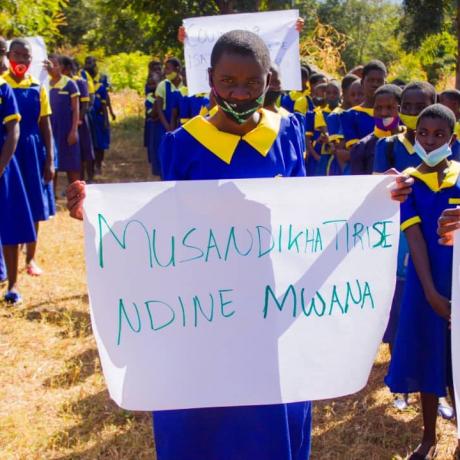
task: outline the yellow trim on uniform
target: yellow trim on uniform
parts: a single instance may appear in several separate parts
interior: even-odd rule
[[[278,113],[284,118],[288,118],[291,113],[286,109],[283,107],[278,107]]]
[[[62,75],[60,79],[54,84],[53,85],[50,80],[50,84],[50,88],[54,89],[58,89],[62,90],[66,85],[69,79],[69,78],[64,75]]]
[[[179,91],[183,97],[188,96],[188,88],[185,86],[183,86],[179,88]]]
[[[7,116],[3,119],[3,124],[5,124],[11,121],[15,120],[19,122],[21,119],[21,115],[17,113],[16,114],[12,114]]]
[[[289,97],[290,97],[292,101],[296,101],[300,98],[302,98],[308,96],[310,93],[311,92],[307,89],[303,91],[295,90],[291,90],[289,93]]]
[[[335,134],[333,135],[329,135],[329,137],[328,137],[330,142],[337,142],[343,139],[344,136],[341,134]]]
[[[456,133],[457,139],[458,140],[460,141],[460,121],[457,121],[455,125],[454,132],[455,135]]]
[[[40,118],[44,117],[45,116],[50,116],[52,113],[52,111],[49,99],[48,93],[45,87],[41,85],[40,90]]]
[[[456,205],[460,205],[460,198],[450,198],[448,202],[448,204]]]
[[[240,141],[243,140],[250,145],[260,154],[264,157],[267,155],[273,144],[278,136],[282,116],[264,109],[260,109],[261,119],[258,124],[253,130],[241,137],[237,135],[224,132],[219,130],[204,117],[199,116],[195,117],[185,124],[183,127],[191,136],[226,163],[230,164],[236,149]]]
[[[80,100],[82,102],[90,102],[90,97],[81,97]]]
[[[331,155],[330,159],[328,161],[326,171],[326,176],[329,176],[330,174],[330,169],[333,162],[335,158],[335,156]]]
[[[408,228],[416,224],[417,224],[421,223],[421,219],[419,216],[415,216],[411,218],[410,218],[405,221],[401,223],[400,227],[401,231],[405,231]]]
[[[306,97],[301,97],[297,99],[294,104],[294,112],[298,112],[304,114],[306,114],[308,109],[308,105]]]
[[[403,145],[406,149],[407,152],[411,155],[415,153],[414,147],[413,146],[409,140],[405,137],[404,133],[399,133],[401,134],[398,134],[397,138]]]
[[[359,142],[359,139],[352,139],[348,141],[347,141],[345,145],[346,148],[348,149],[354,145],[355,144]]]
[[[314,110],[314,128],[317,129],[327,126],[324,115],[323,111],[320,107],[316,107]]]
[[[371,116],[372,118],[374,115],[374,109],[372,108],[366,108],[359,105],[351,108],[351,110],[357,111],[358,112],[362,112],[367,114]]]
[[[31,87],[33,84],[40,85],[40,82],[29,74],[28,74],[19,82],[18,82],[12,78],[10,71],[6,71],[2,76],[5,82],[9,84],[12,88],[16,89],[19,88],[23,88],[23,89]]]
[[[460,163],[454,161],[450,161],[446,174],[441,184],[438,183],[438,176],[437,172],[422,172],[417,168],[408,168],[403,172],[413,177],[419,179],[433,191],[438,192],[443,189],[453,187],[456,183],[460,174]]]
[[[375,126],[374,131],[374,135],[379,139],[391,136],[391,131],[387,130],[383,130]]]

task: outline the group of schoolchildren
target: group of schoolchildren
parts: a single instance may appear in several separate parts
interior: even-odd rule
[[[167,180],[188,180],[290,176],[323,176],[383,173],[389,170],[404,171],[412,180],[399,175],[393,198],[408,197],[401,206],[401,238],[397,277],[398,281],[386,338],[391,345],[392,358],[386,382],[393,393],[404,394],[420,391],[424,426],[422,441],[409,458],[426,459],[435,456],[438,402],[452,387],[449,320],[452,261],[452,248],[439,245],[436,231],[438,217],[444,209],[460,204],[460,164],[453,160],[460,154],[455,134],[460,116],[460,92],[452,90],[438,94],[428,82],[397,82],[386,84],[387,70],[381,61],[372,61],[345,76],[340,82],[306,66],[302,67],[302,90],[282,92],[280,70],[271,62],[267,47],[257,34],[236,30],[221,36],[212,50],[209,77],[211,94],[187,95],[185,74],[178,58],[150,64],[146,92],[145,143],[153,173]],[[97,65],[90,59],[77,79],[73,62],[66,57],[50,56],[49,71],[51,78],[50,93],[26,73],[31,61],[30,48],[25,40],[13,40],[8,51],[9,67],[0,79],[1,144],[0,165],[0,231],[8,275],[7,301],[14,303],[21,299],[16,286],[20,245],[25,244],[27,269],[32,276],[41,273],[34,259],[39,223],[55,213],[53,182],[56,153],[58,170],[66,171],[69,179],[68,206],[73,216],[81,219],[85,191],[84,176],[92,180],[93,166],[99,171],[109,142],[107,86],[97,76]],[[304,460],[309,457],[311,432],[311,402],[300,403],[165,411],[154,412],[157,459],[243,459]],[[86,150],[92,141],[94,155]],[[403,397],[402,408],[408,403]]]
[[[55,201],[58,171],[66,172],[69,183],[85,178],[90,182],[96,173],[100,173],[105,150],[109,148],[110,136],[108,117],[109,97],[107,79],[99,77],[96,62],[92,57],[87,58],[83,69],[79,70],[75,61],[68,57],[51,54],[43,65],[47,68],[50,79],[48,89],[28,73],[32,60],[31,45],[24,39],[13,39],[8,47],[6,40],[0,39],[0,93],[1,130],[0,137],[0,252],[0,282],[7,280],[7,289],[4,299],[9,304],[19,304],[22,299],[18,286],[19,256],[20,248],[24,247],[27,275],[38,276],[43,273],[36,261],[36,254],[39,223],[52,217],[56,211]]]
[[[420,392],[423,414],[424,430],[422,441],[409,458],[414,459],[434,458],[436,448],[436,419],[438,414],[451,419],[455,413],[445,399],[448,391],[452,397],[452,369],[450,351],[450,312],[452,249],[438,244],[437,221],[444,209],[460,204],[460,162],[460,137],[460,91],[451,89],[438,94],[430,83],[396,81],[387,85],[387,69],[382,62],[375,60],[354,69],[339,82],[306,65],[301,67],[302,87],[300,91],[282,91],[280,71],[276,65],[270,64],[271,80],[261,101],[236,97],[237,82],[231,83],[232,73],[224,69],[223,84],[236,89],[233,100],[226,99],[217,89],[216,74],[210,74],[211,93],[207,94],[187,95],[185,71],[176,57],[165,61],[164,70],[158,61],[151,62],[146,89],[146,118],[145,141],[153,173],[167,180],[264,176],[263,166],[246,158],[242,163],[246,169],[240,169],[236,151],[249,156],[248,150],[259,149],[250,141],[251,132],[234,130],[217,137],[218,122],[216,113],[224,114],[243,127],[253,107],[266,109],[258,126],[271,123],[269,113],[278,113],[282,122],[289,119],[300,137],[304,163],[282,171],[283,175],[327,176],[344,175],[382,174],[390,170],[403,171],[414,179],[413,191],[401,206],[401,229],[396,290],[384,341],[389,344],[392,357],[386,383],[395,395],[395,406],[402,411],[408,406],[407,393]],[[231,134],[237,136],[238,147],[228,154],[224,145],[231,142]]]

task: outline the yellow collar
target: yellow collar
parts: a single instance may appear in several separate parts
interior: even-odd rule
[[[180,92],[182,96],[188,96],[188,88],[185,86],[181,86],[183,87],[179,87],[179,92]]]
[[[412,155],[416,153],[415,152],[413,145],[405,136],[404,132],[399,134],[398,133],[397,139],[402,143],[406,150],[408,154]]]
[[[258,124],[253,130],[241,137],[237,135],[224,132],[219,130],[205,118],[200,116],[195,117],[185,124],[183,128],[202,145],[229,165],[240,141],[243,140],[253,147],[256,151],[264,157],[267,155],[278,135],[280,127],[281,115],[264,109],[260,109],[261,118]]]
[[[303,91],[293,90],[289,92],[289,97],[290,97],[292,101],[296,101],[298,99],[302,97],[308,96],[309,92],[309,90],[307,89]]]
[[[61,77],[54,85],[50,83],[50,88],[62,90],[66,85],[69,80],[69,79],[67,76],[63,75]]]
[[[351,108],[351,110],[357,111],[358,112],[362,112],[367,114],[372,117],[374,116],[374,109],[372,108],[366,108],[359,105]]]
[[[284,118],[288,118],[291,113],[283,107],[278,107],[278,113]]]
[[[454,161],[450,161],[446,174],[440,186],[438,180],[438,174],[435,172],[427,172],[423,173],[417,168],[409,168],[405,170],[405,173],[420,180],[426,184],[432,191],[437,192],[441,190],[446,188],[453,187],[457,182],[460,172],[460,163]]]
[[[38,80],[37,80],[29,74],[26,75],[24,79],[19,82],[16,82],[11,76],[9,71],[6,71],[2,76],[5,81],[13,88],[28,88],[32,86],[34,84],[39,84]]]
[[[374,128],[374,135],[379,139],[391,136],[391,131],[386,130],[382,130],[376,126]]]
[[[345,111],[341,106],[337,106],[332,112],[332,113],[341,114]]]

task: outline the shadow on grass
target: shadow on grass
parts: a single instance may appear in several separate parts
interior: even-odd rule
[[[54,458],[61,460],[88,459],[130,459],[155,458],[153,443],[151,417],[150,413],[135,413],[126,411],[116,406],[114,402],[110,400],[107,391],[102,391],[94,395],[63,406],[62,411],[67,416],[76,416],[81,422],[69,428],[55,433],[48,443],[50,449],[75,449],[72,453]],[[94,438],[100,439],[104,431],[115,434],[78,453],[78,444],[85,444]]]
[[[82,353],[69,359],[65,363],[65,371],[63,372],[48,378],[43,382],[43,386],[47,388],[68,388],[84,381],[89,377],[101,369],[99,358],[97,350],[93,348],[85,351]]]
[[[73,337],[88,337],[92,332],[89,312],[77,310],[73,310],[63,307],[58,307],[54,309],[49,308],[41,308],[45,305],[64,302],[72,300],[81,299],[83,303],[88,304],[88,295],[77,295],[56,299],[52,301],[42,302],[32,305],[24,313],[25,319],[29,321],[43,322],[60,327],[61,331],[59,333],[62,338]]]

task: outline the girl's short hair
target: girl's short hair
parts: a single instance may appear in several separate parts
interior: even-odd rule
[[[271,62],[269,51],[265,43],[257,34],[243,30],[233,30],[222,35],[216,42],[211,53],[211,67],[215,67],[224,53],[254,58],[268,74],[270,68]]]
[[[417,124],[417,128],[422,119],[428,118],[435,119],[439,119],[445,121],[448,125],[450,132],[453,133],[455,128],[456,120],[455,116],[452,110],[446,106],[437,103],[427,107],[422,111],[418,117]]]
[[[429,83],[425,81],[415,81],[417,82],[412,82],[406,85],[402,92],[402,99],[408,91],[414,90],[418,90],[422,92],[430,98],[432,104],[435,104],[437,101],[437,94],[435,88]]]
[[[380,95],[390,95],[394,97],[400,105],[402,93],[402,89],[398,86],[394,84],[386,84],[381,86],[377,89],[375,93],[375,97],[379,96]]]

